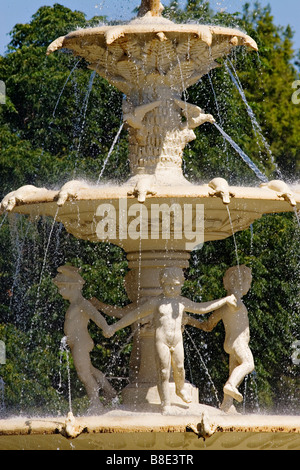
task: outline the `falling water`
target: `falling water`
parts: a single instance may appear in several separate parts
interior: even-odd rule
[[[250,256],[252,260],[253,250],[253,245],[254,235],[254,231],[253,224],[251,224],[250,227]]]
[[[8,215],[8,214],[6,211],[5,213],[0,224],[0,230],[3,225]]]
[[[198,348],[193,339],[187,330],[187,328],[185,331],[191,342],[202,364],[212,386],[215,396],[218,406],[219,408],[220,406],[220,402],[218,397],[218,393],[208,369],[206,364]]]
[[[94,80],[96,75],[96,71],[93,71],[91,74],[88,87],[83,104],[82,110],[81,115],[82,113],[82,120],[81,127],[79,133],[79,139],[76,152],[76,157],[75,164],[76,164],[79,154],[85,125],[86,121],[86,117],[89,99],[90,95],[93,85]]]
[[[39,303],[41,285],[46,265],[47,257],[53,232],[56,223],[56,219],[58,214],[59,208],[57,208],[52,224],[48,238],[46,249],[44,255],[43,263],[42,266],[40,274],[39,282],[37,292],[35,307],[34,311],[33,320],[34,321],[35,314]]]
[[[177,59],[179,67],[180,74],[182,87],[183,91],[183,97],[185,105],[185,109],[186,117],[188,116],[187,99],[187,94],[186,87],[184,81],[184,79],[182,71],[181,62],[179,56],[177,56]],[[186,119],[186,126],[188,126],[188,122]]]
[[[249,167],[256,175],[260,180],[264,182],[268,182],[268,178],[264,175],[252,161],[233,140],[217,123],[214,123],[215,126],[231,145],[238,153]]]
[[[248,374],[245,378],[244,383],[244,392],[243,397],[244,395],[243,406],[243,414],[246,414],[246,409],[247,393],[248,378]]]
[[[56,112],[56,111],[60,101],[62,95],[68,82],[72,75],[75,70],[80,62],[81,62],[82,58],[81,57],[72,69],[67,79],[64,84],[62,89],[57,100],[52,116],[54,119]]]
[[[235,234],[233,224],[229,207],[226,204],[226,207],[231,228],[233,240],[234,242],[235,252],[237,264],[238,269],[239,273],[239,279],[240,287],[242,284],[242,277],[240,267],[239,257],[238,254],[238,249]]]
[[[107,164],[113,151],[116,144],[119,138],[123,128],[124,124],[124,122],[123,121],[115,137],[111,147],[105,160],[103,164],[103,166],[98,178],[97,183],[98,185],[99,183],[105,170]]]
[[[143,224],[143,212],[144,211],[140,210],[140,226],[139,247],[138,270],[138,276],[137,297],[137,301],[139,301],[141,296],[141,281],[142,259],[142,246]],[[141,326],[139,323],[137,331],[136,344],[136,354],[137,364],[139,364],[141,355],[140,346],[140,340]],[[138,389],[138,370],[136,370],[136,393],[134,401],[134,405],[135,409],[137,407]]]
[[[10,233],[12,244],[15,248],[16,252],[15,260],[14,264],[15,270],[13,278],[13,283],[10,290],[10,302],[9,307],[12,308],[13,302],[15,299],[14,293],[16,288],[19,283],[19,279],[22,260],[24,249],[24,247],[27,237],[30,226],[28,223],[26,230],[24,234],[20,232],[17,225],[18,217],[9,218],[10,229]]]
[[[256,411],[259,413],[261,412],[259,403],[258,394],[257,379],[256,381],[257,375],[256,371],[253,371],[250,376],[251,378],[251,380],[254,384],[255,402]]]
[[[112,357],[110,359],[108,366],[106,370],[106,376],[110,378],[108,379],[121,380],[125,380],[129,378],[125,377],[114,377],[110,374],[113,368],[116,364],[122,353],[129,344],[138,330],[137,326],[131,333],[118,351],[114,353]]]
[[[231,216],[230,210],[227,204],[226,207],[227,210],[230,223],[232,234],[234,242],[236,256],[237,262],[238,267],[240,265],[239,262],[238,250],[235,236],[234,229]]]
[[[69,357],[70,353],[67,342],[67,337],[65,336],[61,339],[60,352],[60,368],[59,375],[60,379],[58,387],[58,393],[61,393],[60,390],[62,387],[62,375],[61,371],[62,367],[62,360],[65,352],[66,358],[67,375],[68,379],[68,392],[69,410],[72,414],[72,406],[71,385],[70,368]]]
[[[5,413],[6,408],[5,403],[5,383],[1,376],[0,379],[0,417],[1,415],[1,414]]]
[[[235,69],[233,65],[229,59],[225,62],[225,67],[230,76],[230,77],[237,89],[246,107],[247,112],[251,120],[252,126],[255,133],[263,143],[270,157],[271,161],[277,172],[280,177],[283,177],[275,161],[271,150],[269,145],[264,136],[261,128],[251,107],[248,102],[244,91],[241,83]],[[228,65],[228,62],[232,69],[232,71]],[[259,140],[258,143],[259,145]]]
[[[218,101],[216,93],[212,80],[210,73],[207,74],[213,94],[215,102],[215,103],[217,110],[218,118],[221,125],[222,127],[223,125],[223,121],[221,115]],[[224,141],[224,150],[226,150],[227,146],[225,137],[223,135]]]
[[[295,215],[298,225],[298,226],[300,230],[300,217],[298,212],[297,207],[294,207],[294,211]]]

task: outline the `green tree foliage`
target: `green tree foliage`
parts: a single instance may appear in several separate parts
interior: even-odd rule
[[[84,177],[96,182],[122,120],[121,109],[122,94],[87,68],[86,62],[63,51],[46,57],[47,46],[56,38],[76,28],[95,25],[106,19],[97,17],[87,22],[84,14],[57,4],[37,10],[29,24],[18,24],[13,28],[6,55],[0,57],[0,79],[6,83],[8,101],[0,109],[0,197],[25,184],[54,187],[74,178]],[[71,358],[60,347],[67,304],[58,294],[52,280],[59,266],[67,262],[80,267],[86,282],[84,294],[87,298],[95,296],[107,303],[123,306],[129,302],[123,286],[123,279],[128,269],[125,252],[109,244],[94,244],[74,239],[60,224],[46,218],[32,221],[22,216],[4,216],[0,217],[0,338],[6,342],[8,362],[0,371],[6,385],[5,398],[7,409],[39,413],[44,408],[63,413],[68,409],[68,366],[70,371],[73,407],[80,412],[86,405],[85,391],[77,378]],[[270,7],[264,8],[257,4],[253,12],[246,3],[242,14],[213,14],[208,1],[190,0],[182,11],[175,0],[165,11],[164,15],[177,22],[194,21],[242,28],[258,42],[259,54],[238,48],[228,59],[220,60],[221,66],[187,91],[187,99],[213,114],[221,126],[268,176],[299,177],[300,145],[298,127],[300,108],[291,102],[292,83],[299,78],[291,30],[275,26]],[[183,293],[192,299],[205,301],[225,295],[221,280],[227,268],[238,263],[244,263],[253,268],[253,286],[246,299],[251,327],[251,343],[257,371],[245,380],[246,407],[253,410],[263,409],[299,412],[299,367],[291,362],[292,342],[300,338],[299,286],[299,228],[293,214],[262,217],[252,228],[224,241],[207,243],[202,250],[192,253]],[[225,176],[231,184],[260,184],[256,177],[213,126],[206,124],[197,131],[197,140],[185,149],[184,170],[189,180],[206,181],[215,176]],[[190,380],[199,387],[201,401],[216,405],[222,398],[222,388],[228,373],[228,358],[223,350],[224,330],[221,323],[212,334],[186,328],[186,369]],[[110,376],[126,377],[131,346],[129,330],[121,331],[111,340],[107,340],[91,325],[91,332],[95,345],[92,357],[94,364]],[[123,131],[106,167],[104,178],[122,181],[128,174],[126,131]],[[261,133],[254,127],[244,102],[228,70],[241,82],[247,100],[261,128]],[[120,388],[127,382],[112,381],[113,385]]]

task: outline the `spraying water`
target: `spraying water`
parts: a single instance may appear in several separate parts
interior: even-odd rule
[[[23,259],[24,249],[25,244],[27,239],[28,232],[31,224],[27,224],[26,230],[24,234],[21,230],[19,230],[17,225],[18,219],[14,218],[9,218],[11,240],[12,244],[15,248],[15,260],[14,267],[15,265],[15,270],[13,278],[13,282],[10,291],[10,301],[9,306],[11,310],[13,307],[13,303],[17,303],[15,300],[15,291],[17,286],[20,287],[20,272]],[[22,223],[24,221],[21,219]],[[23,229],[23,224],[21,228]]]
[[[268,178],[262,173],[254,163],[245,153],[233,140],[217,123],[214,123],[215,126],[223,136],[231,145],[237,152],[242,158],[244,161],[260,180],[264,182],[268,182]]]
[[[213,94],[217,111],[219,121],[221,125],[222,127],[223,125],[223,120],[221,116],[220,109],[216,93],[210,73],[207,74]],[[223,135],[224,139],[224,150],[226,151],[227,146],[225,137]]]
[[[38,286],[37,295],[35,306],[34,315],[34,317],[39,303],[41,285],[46,265],[47,257],[53,232],[56,223],[56,219],[58,214],[59,208],[57,208],[51,227],[44,256],[43,262],[40,274],[39,282]]]
[[[295,216],[298,224],[299,230],[300,228],[300,218],[299,213],[297,209],[297,207],[292,208],[294,209]]]
[[[1,376],[0,379],[0,417],[1,415],[1,414],[5,413],[6,408],[5,403],[5,383]]]
[[[230,77],[237,89],[246,107],[247,112],[251,120],[252,126],[255,133],[258,137],[258,145],[260,141],[262,141],[274,167],[275,167],[279,177],[283,177],[274,159],[272,152],[268,143],[264,136],[261,128],[251,107],[248,102],[244,91],[241,83],[235,69],[233,65],[229,59],[225,62],[225,67],[230,76]]]
[[[102,177],[108,162],[116,144],[117,143],[123,128],[124,124],[124,122],[123,121],[115,137],[111,147],[105,160],[97,181],[97,183],[98,185]]]
[[[64,84],[62,89],[57,100],[52,116],[54,119],[56,112],[56,111],[63,93],[66,87],[66,86],[70,79],[73,73],[74,72],[81,61],[83,59],[80,59],[74,66],[71,71],[67,79]]]
[[[234,242],[235,250],[236,255],[237,265],[240,266],[238,252],[236,240],[235,236],[234,229],[231,216],[230,210],[227,204],[226,207],[228,213],[228,217],[230,222],[232,233],[233,238]]]
[[[4,215],[0,224],[0,230],[3,225],[7,217],[8,213],[6,212]]]
[[[68,381],[68,392],[69,408],[69,412],[72,413],[72,406],[71,387],[70,366],[69,360],[69,356],[70,352],[67,343],[67,337],[65,336],[61,339],[60,352],[60,368],[59,375],[60,379],[58,387],[58,393],[61,393],[60,390],[62,387],[62,376],[61,372],[62,364],[62,359],[65,354],[66,357],[66,362]]]
[[[200,360],[211,383],[215,396],[216,400],[218,404],[218,407],[220,407],[220,402],[218,397],[218,393],[212,378],[210,374],[206,364],[198,348],[193,339],[187,330],[185,330],[185,331],[191,342]]]
[[[83,137],[83,133],[86,121],[86,117],[89,100],[94,81],[96,75],[96,71],[93,71],[91,74],[88,87],[83,104],[82,111],[82,122],[81,127],[79,133],[79,139],[77,147],[76,154],[75,164],[76,164],[79,154],[81,146],[82,139]]]

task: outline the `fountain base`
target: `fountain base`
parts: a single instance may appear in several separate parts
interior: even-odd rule
[[[300,450],[300,423],[299,416],[228,415],[208,406],[200,405],[190,407],[189,413],[183,412],[175,416],[163,416],[159,413],[154,412],[155,404],[141,412],[135,412],[129,409],[114,410],[100,416],[80,417],[75,419],[75,424],[81,432],[75,439],[66,438],[65,429],[66,418],[62,417],[58,418],[49,417],[37,418],[14,418],[6,420],[0,420],[0,450],[34,450],[38,449],[43,450],[89,450],[102,449],[115,451],[134,450],[144,451],[169,450],[177,454],[181,451],[203,450]],[[203,414],[207,415],[206,429],[211,429],[212,435],[200,440],[201,434],[194,433],[203,430]]]
[[[148,404],[159,405],[161,402],[158,391],[157,386],[146,382],[137,384],[133,383],[129,384],[122,392],[122,400],[124,404],[130,404],[134,403],[138,405]],[[169,387],[170,389],[171,402],[172,406],[178,406],[187,410],[188,406],[176,395],[175,388],[175,383],[171,382]],[[198,389],[190,383],[186,382],[185,387],[191,398],[193,404],[199,404],[199,396]]]

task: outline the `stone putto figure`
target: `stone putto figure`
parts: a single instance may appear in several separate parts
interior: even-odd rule
[[[250,335],[249,326],[248,311],[241,298],[246,295],[251,287],[252,277],[251,269],[244,265],[231,267],[227,270],[223,279],[224,286],[228,294],[236,296],[237,302],[237,306],[235,310],[225,305],[217,311],[212,314],[207,321],[197,323],[198,327],[203,330],[209,332],[213,330],[218,323],[222,320],[225,328],[225,335],[224,350],[229,356],[229,377],[224,387],[224,397],[221,409],[227,412],[236,412],[235,408],[233,404],[233,399],[242,402],[243,398],[242,394],[238,391],[238,387],[246,376],[254,370],[254,362],[252,353],[249,347]]]
[[[116,396],[116,392],[106,379],[103,373],[93,366],[90,357],[90,353],[93,349],[94,343],[88,331],[88,326],[90,319],[101,329],[106,330],[108,326],[104,318],[92,304],[82,296],[82,290],[84,281],[80,275],[78,269],[74,267],[66,265],[57,269],[59,273],[53,281],[63,298],[69,301],[70,305],[66,313],[64,327],[64,331],[67,339],[67,343],[71,351],[75,367],[79,378],[85,386],[90,403],[89,413],[102,413],[103,407],[99,399],[99,389],[102,389],[104,394],[109,400]]]
[[[184,312],[200,314],[204,314],[220,308],[226,305],[236,307],[236,299],[234,295],[214,301],[203,303],[196,303],[182,296],[181,295],[181,287],[184,281],[182,269],[178,268],[164,268],[161,273],[160,281],[163,293],[156,297],[149,297],[146,302],[136,308],[134,308],[116,323],[110,326],[104,331],[104,335],[109,337],[113,336],[115,332],[132,324],[153,313],[154,335],[158,382],[158,389],[161,401],[162,409],[163,414],[169,414],[171,410],[169,383],[171,367],[172,366],[176,390],[176,394],[186,403],[191,403],[191,398],[185,388],[184,354],[182,332],[182,327]]]

